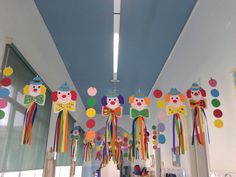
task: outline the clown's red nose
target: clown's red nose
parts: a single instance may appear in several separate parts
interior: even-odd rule
[[[110,102],[112,106],[113,105],[116,103],[113,101]]]
[[[66,95],[62,95],[62,98],[66,98]]]
[[[139,106],[143,105],[139,102],[136,104]]]
[[[177,103],[177,100],[173,100],[174,103]]]
[[[194,93],[195,96],[198,96],[198,93]]]
[[[34,92],[37,92],[37,89],[33,89]]]

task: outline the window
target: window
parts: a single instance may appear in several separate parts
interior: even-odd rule
[[[12,85],[9,88],[11,93],[8,99],[9,104],[4,110],[6,114],[4,118],[0,122],[0,165],[0,172],[12,172],[10,173],[5,173],[4,177],[5,176],[10,175],[19,174],[19,171],[25,171],[30,170],[43,169],[49,128],[49,124],[51,111],[51,107],[52,103],[50,97],[50,93],[49,88],[47,92],[47,97],[46,101],[45,106],[38,106],[38,109],[33,128],[33,137],[31,145],[21,145],[21,139],[23,126],[24,114],[26,108],[23,104],[23,89],[24,85],[29,83],[36,75],[34,71],[28,64],[24,58],[15,47],[14,45],[7,45],[3,64],[3,68],[6,66],[10,66],[14,69],[14,73],[11,77],[12,81]],[[32,172],[24,172],[25,176]],[[42,172],[40,170],[37,174]]]

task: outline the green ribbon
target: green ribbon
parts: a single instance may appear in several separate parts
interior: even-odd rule
[[[133,108],[130,109],[130,114],[131,118],[135,118],[139,117],[139,116],[148,118],[149,116],[149,109],[144,109],[140,111],[137,110]]]
[[[45,103],[45,98],[46,98],[45,94],[40,94],[42,95],[39,95],[35,97],[34,97],[30,95],[25,95],[24,98],[24,104],[27,105],[28,105],[34,102],[38,104],[38,105],[42,105],[42,107]]]

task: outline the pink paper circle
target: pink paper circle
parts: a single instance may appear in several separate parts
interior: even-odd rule
[[[161,121],[165,119],[165,115],[166,116],[164,111],[160,111],[159,113],[158,111],[158,117],[160,121],[161,119]]]
[[[88,87],[87,94],[90,96],[95,96],[97,93],[97,89],[94,87],[90,87],[89,89]]]
[[[2,109],[7,107],[8,103],[6,99],[0,99],[0,108]]]
[[[208,83],[210,83],[208,84],[212,87],[216,87],[217,85],[217,81],[216,80],[211,78]]]

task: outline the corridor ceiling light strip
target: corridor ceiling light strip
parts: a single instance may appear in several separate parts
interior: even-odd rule
[[[120,34],[119,36],[120,30],[120,12],[121,0],[114,0],[114,14],[113,18],[114,26],[113,31],[114,29],[113,38],[113,80],[117,80],[118,65],[119,55],[119,38]]]

